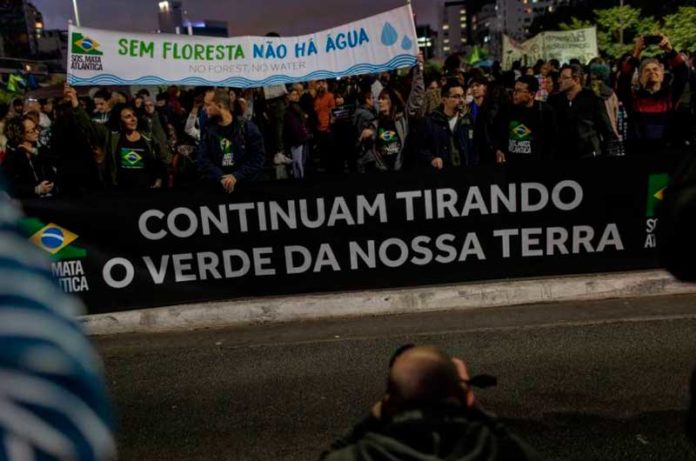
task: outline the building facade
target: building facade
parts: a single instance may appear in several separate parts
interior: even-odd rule
[[[442,57],[445,57],[453,53],[463,52],[472,42],[471,27],[471,16],[469,13],[468,3],[465,1],[446,1],[444,4],[441,17],[440,31],[441,39],[439,45]]]
[[[25,0],[0,0],[0,33],[2,45],[0,49],[0,56],[14,58],[26,58],[34,56],[38,50],[38,40],[44,28],[42,15],[33,4]]]
[[[502,33],[506,34],[515,40],[520,41],[527,39],[529,35],[530,28],[535,18],[552,12],[561,5],[570,3],[569,0],[497,0],[496,4],[498,20]]]
[[[416,28],[418,44],[419,47],[423,53],[426,60],[439,57],[440,53],[439,54],[440,49],[438,45],[438,34],[428,25],[417,25]]]
[[[183,32],[184,22],[183,18],[184,14],[182,2],[174,0],[164,0],[159,2],[159,7],[158,22],[159,26],[158,31],[161,33],[178,34]]]

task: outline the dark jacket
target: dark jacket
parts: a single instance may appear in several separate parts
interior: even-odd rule
[[[481,163],[495,163],[495,154],[497,150],[504,152],[506,148],[503,143],[507,135],[505,123],[507,108],[501,104],[496,102],[489,96],[478,109],[478,113],[474,121],[474,132],[473,147]]]
[[[552,95],[549,99],[549,103],[553,106],[556,113],[561,145],[556,158],[561,159],[574,159],[596,157],[608,152],[608,146],[619,139],[613,129],[603,100],[596,95],[591,89],[583,88],[571,102],[564,93]]]
[[[682,56],[674,51],[665,55],[667,70],[671,70],[673,76],[671,83],[666,77],[659,91],[652,93],[641,87],[633,89],[632,82],[633,74],[640,65],[639,59],[631,58],[624,64],[618,84],[618,94],[628,111],[629,119],[629,139],[636,148],[639,144],[657,146],[661,142],[669,140],[670,128],[674,111],[687,83],[689,70]]]
[[[153,114],[144,113],[141,119],[145,129],[148,133],[159,145],[163,163],[167,164],[171,163],[172,153],[169,147],[169,143],[167,134],[165,131],[165,126],[162,125],[161,118],[157,112]]]
[[[283,130],[284,130],[284,142],[286,146],[295,147],[305,144],[310,138],[307,126],[307,121],[308,117],[297,102],[291,102],[288,106],[285,115]]]
[[[371,417],[358,424],[347,437],[334,443],[330,452],[322,454],[321,461],[437,461],[441,460],[456,461],[528,461],[541,459],[533,449],[518,438],[508,432],[499,420],[474,410],[465,410],[460,407],[448,407],[429,412],[417,410],[403,413],[385,423]]]
[[[85,115],[87,126],[76,121],[73,109],[64,104],[59,107],[59,111],[54,124],[52,126],[52,149],[57,160],[57,185],[60,189],[61,195],[76,196],[85,195],[94,191],[104,190],[105,186],[104,178],[100,174],[95,158],[94,145],[95,140],[90,135],[90,119]]]
[[[36,186],[44,181],[54,182],[55,178],[55,171],[46,157],[45,152],[39,151],[38,155],[31,154],[27,155],[26,149],[21,146],[17,148],[8,148],[7,154],[3,163],[2,168],[9,183],[9,189],[10,195],[16,198],[29,198],[38,196],[35,191]]]
[[[441,158],[445,168],[458,165],[465,167],[479,165],[479,159],[473,147],[473,125],[467,113],[460,115],[454,129],[450,129],[448,118],[441,106],[426,116],[425,130],[420,151],[421,158],[429,166],[434,158]],[[452,151],[453,144],[459,153],[459,163],[455,158]]]
[[[220,126],[215,123],[207,123],[198,148],[197,164],[200,172],[205,178],[217,182],[225,175],[232,174],[239,182],[253,181],[258,177],[262,170],[265,160],[265,151],[263,138],[259,130],[253,122],[241,120],[236,116],[233,121],[233,136],[231,148],[234,156],[234,165],[230,167],[222,166],[223,154],[220,145],[221,136],[220,131]]]

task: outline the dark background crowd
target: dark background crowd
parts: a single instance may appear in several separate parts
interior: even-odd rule
[[[614,62],[597,58],[588,63],[541,60],[529,67],[518,62],[504,72],[496,62],[489,69],[465,65],[455,54],[447,59],[441,72],[425,72],[422,60],[406,73],[394,72],[251,89],[189,88],[170,86],[155,94],[143,88],[133,95],[119,88],[98,88],[83,96],[67,85],[62,98],[44,99],[25,97],[0,108],[0,160],[12,194],[16,198],[78,196],[99,191],[135,192],[150,189],[208,188],[229,193],[251,181],[311,177],[334,178],[341,175],[380,172],[469,168],[484,164],[517,164],[521,162],[581,160],[608,156],[660,155],[666,151],[693,148],[696,141],[696,57],[674,50],[666,35],[638,37],[633,51]],[[644,59],[643,52],[650,44],[661,47],[661,56]]]

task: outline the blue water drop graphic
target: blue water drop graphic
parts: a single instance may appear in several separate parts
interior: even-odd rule
[[[382,43],[386,46],[392,46],[397,42],[398,38],[398,34],[394,27],[391,24],[387,22],[384,26],[382,31],[381,38]]]
[[[411,49],[413,45],[413,41],[407,36],[404,36],[403,40],[402,41],[401,46],[403,50],[407,50]]]

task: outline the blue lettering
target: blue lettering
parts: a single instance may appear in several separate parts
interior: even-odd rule
[[[348,34],[348,44],[350,48],[355,48],[358,44],[358,33],[357,31],[353,31]]]
[[[304,57],[306,49],[306,44],[304,43],[297,43],[295,46],[295,56],[298,57]]]
[[[346,41],[346,37],[344,33],[338,33],[335,41],[337,49],[341,50],[345,49],[347,45]]]
[[[275,51],[273,47],[273,43],[268,41],[266,51],[265,58],[268,59],[270,58],[275,59],[276,57]]]
[[[331,36],[328,36],[327,41],[326,47],[326,51],[327,53],[333,51],[335,51],[336,47],[334,41]]]
[[[255,58],[259,58],[263,59],[264,57],[264,46],[262,45],[254,44],[253,47],[253,57]]]
[[[314,54],[318,54],[318,51],[316,46],[312,39],[310,39],[308,50],[308,56],[310,56]]]
[[[280,44],[282,45],[279,45],[276,51],[277,55],[278,58],[283,59],[287,56],[287,46],[284,44]]]
[[[360,31],[359,41],[358,45],[362,45],[364,43],[368,43],[370,40],[368,35],[364,28],[361,28]]]

